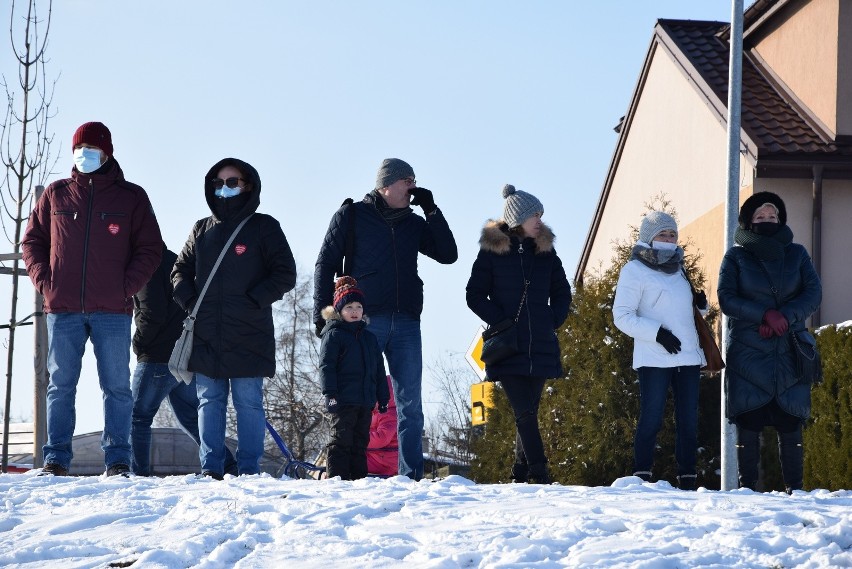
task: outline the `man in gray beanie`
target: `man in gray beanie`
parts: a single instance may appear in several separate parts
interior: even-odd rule
[[[316,261],[314,280],[314,319],[318,333],[325,324],[320,311],[332,303],[335,273],[342,266],[348,275],[356,278],[365,297],[364,312],[370,319],[369,330],[376,336],[389,366],[397,406],[399,453],[399,474],[418,480],[423,477],[422,434],[424,423],[421,394],[422,374],[422,346],[420,320],[423,304],[423,284],[418,275],[418,254],[422,253],[442,264],[454,263],[458,256],[455,240],[445,218],[436,205],[431,191],[416,186],[414,169],[398,157],[383,160],[377,174],[375,188],[361,201],[342,206],[333,216]],[[415,214],[410,205],[421,206],[424,216]]]

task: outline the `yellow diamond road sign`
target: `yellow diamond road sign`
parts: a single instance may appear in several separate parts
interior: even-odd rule
[[[483,325],[479,327],[465,355],[465,359],[471,366],[481,380],[485,380],[485,365],[480,358],[481,358],[482,348],[482,333],[484,329]]]

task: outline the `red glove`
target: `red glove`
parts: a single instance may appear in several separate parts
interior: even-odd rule
[[[759,333],[762,339],[770,339],[773,335],[772,329],[766,324],[759,324]]]
[[[775,309],[770,309],[765,312],[762,322],[769,326],[774,334],[778,336],[784,335],[788,329],[789,323],[782,313]]]

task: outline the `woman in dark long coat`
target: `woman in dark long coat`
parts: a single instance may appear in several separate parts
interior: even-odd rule
[[[740,211],[734,246],[726,252],[721,265],[718,289],[720,308],[728,317],[728,339],[725,374],[728,418],[737,425],[737,445],[740,487],[756,488],[760,455],[759,436],[765,426],[772,426],[777,430],[783,478],[788,492],[803,488],[803,461],[802,426],[811,413],[810,381],[797,376],[792,335],[805,333],[807,319],[820,305],[822,292],[820,280],[804,246],[792,242],[793,234],[788,226],[785,204],[779,196],[770,192],[758,192],[745,201]]]
[[[542,223],[543,206],[536,197],[506,184],[503,190],[505,201],[503,220],[488,220],[482,232],[479,254],[474,262],[466,290],[467,304],[489,327],[515,317],[520,353],[486,367],[488,379],[500,381],[512,407],[517,428],[515,458],[511,479],[518,482],[550,483],[538,421],[538,408],[546,379],[559,377],[563,374],[556,331],[567,317],[571,300],[571,291],[561,261],[553,247],[554,236],[550,228]]]
[[[224,449],[226,412],[229,392],[236,412],[238,444],[237,457],[239,474],[259,474],[265,431],[265,421],[262,392],[263,378],[273,376],[276,370],[274,329],[271,306],[296,284],[296,266],[290,247],[278,221],[270,215],[259,213],[261,181],[257,170],[246,162],[230,157],[216,163],[204,178],[204,196],[212,214],[196,222],[172,270],[173,298],[187,313],[192,310],[225,244],[238,225],[247,217],[252,216],[240,230],[213,276],[197,313],[189,370],[195,373],[199,407],[200,457],[203,475],[221,480],[224,472]]]

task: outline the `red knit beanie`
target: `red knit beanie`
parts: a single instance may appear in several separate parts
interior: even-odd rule
[[[342,276],[335,282],[335,290],[333,300],[333,307],[339,313],[345,305],[354,302],[358,302],[364,305],[364,295],[362,291],[357,288],[357,282],[353,277],[347,276]]]
[[[87,122],[79,127],[74,134],[72,141],[72,151],[79,144],[84,143],[99,148],[105,153],[107,157],[112,157],[113,153],[113,147],[110,130],[102,123],[98,122]]]

